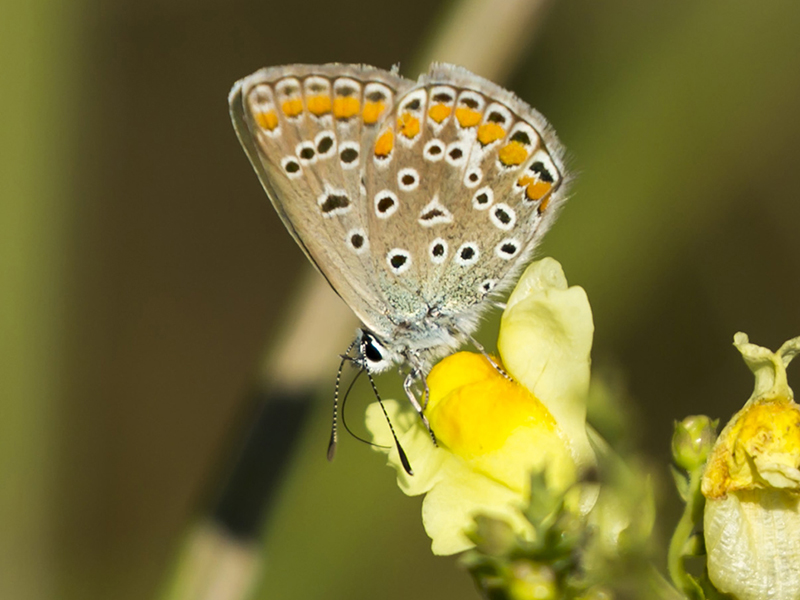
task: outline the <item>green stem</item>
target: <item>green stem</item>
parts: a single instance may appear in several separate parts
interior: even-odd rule
[[[684,568],[684,549],[688,540],[693,533],[695,525],[701,516],[705,501],[700,490],[703,469],[697,469],[691,472],[686,504],[683,513],[670,542],[668,557],[668,569],[671,580],[689,598],[702,598],[702,594],[698,596],[699,586],[686,572]]]

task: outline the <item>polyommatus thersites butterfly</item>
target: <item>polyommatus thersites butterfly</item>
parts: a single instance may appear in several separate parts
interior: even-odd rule
[[[355,350],[354,363],[373,374],[398,363],[407,369],[404,389],[415,408],[426,420],[412,386],[422,380],[433,361],[470,340],[491,297],[508,289],[553,220],[564,197],[563,149],[543,116],[508,91],[459,67],[437,63],[415,82],[393,72],[360,65],[287,65],[263,69],[237,82],[228,97],[235,130],[269,198],[295,241],[363,324],[347,354]],[[336,442],[335,426],[329,456]]]

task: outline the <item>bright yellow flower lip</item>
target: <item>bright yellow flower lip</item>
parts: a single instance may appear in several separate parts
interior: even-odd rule
[[[472,459],[500,449],[514,431],[521,427],[541,428],[544,432],[552,432],[556,430],[555,420],[537,398],[522,386],[499,373],[483,355],[467,352],[460,352],[446,358],[436,365],[427,378],[431,394],[426,413],[440,443],[463,458]]]
[[[423,503],[423,521],[435,554],[453,554],[474,546],[467,536],[478,514],[503,519],[522,537],[534,535],[532,526],[521,513],[530,495],[530,472],[545,469],[548,485],[563,491],[576,482],[578,470],[595,463],[585,430],[585,404],[588,388],[593,325],[588,301],[582,289],[568,287],[560,265],[550,258],[531,264],[510,297],[502,321],[498,344],[503,364],[514,380],[505,377],[482,355],[463,351],[446,358],[433,368],[426,379],[431,394],[425,411],[439,442],[435,447],[417,414],[391,401],[385,403],[400,441],[415,471],[410,477],[401,466],[379,406],[372,404],[367,411],[367,425],[376,443],[386,446],[390,464],[396,469],[399,487],[408,495],[427,494]]]

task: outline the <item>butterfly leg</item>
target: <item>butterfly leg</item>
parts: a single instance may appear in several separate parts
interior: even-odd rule
[[[502,376],[510,381],[513,379],[510,376],[488,353],[483,346],[473,336],[469,335],[470,341],[473,345]]]
[[[423,408],[420,404],[414,392],[413,388],[414,380],[421,379],[425,387],[425,400],[426,404],[428,392],[427,384],[419,369],[413,368],[407,375],[404,381],[403,387],[408,399],[414,408],[418,413],[430,436],[434,444],[437,445],[435,434],[432,430]]]

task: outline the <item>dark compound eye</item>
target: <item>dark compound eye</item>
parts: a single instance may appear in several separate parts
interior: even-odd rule
[[[364,353],[366,357],[369,361],[377,363],[383,361],[383,356],[370,338],[366,343],[364,347]]]

